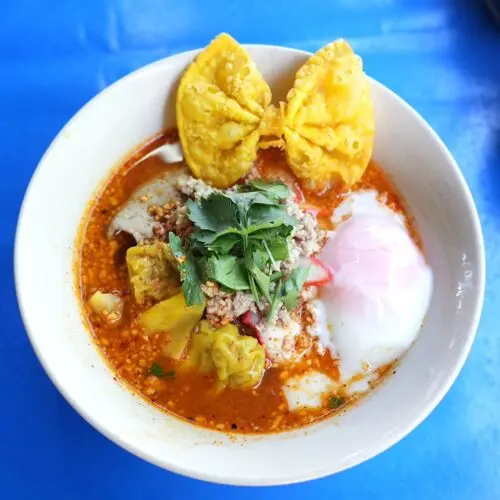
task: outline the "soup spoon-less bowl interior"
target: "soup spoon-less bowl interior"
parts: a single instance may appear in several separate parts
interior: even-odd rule
[[[271,485],[298,482],[332,474],[360,463],[387,449],[415,428],[441,400],[457,376],[467,356],[478,325],[484,293],[484,250],[480,225],[472,197],[456,163],[437,135],[415,111],[382,84],[371,80],[376,119],[375,161],[382,165],[403,196],[415,218],[427,259],[434,272],[434,289],[431,304],[417,341],[399,364],[397,373],[346,413],[301,430],[275,435],[233,437],[196,427],[156,409],[113,379],[113,373],[96,349],[82,318],[73,274],[77,232],[87,205],[111,170],[129,152],[163,128],[175,125],[175,92],[180,75],[196,54],[196,50],[167,58],[136,71],[104,90],[79,111],[57,136],[41,160],[28,189],[19,218],[15,251],[15,276],[19,304],[30,340],[45,370],[69,403],[93,426],[123,448],[159,466],[184,475],[220,483],[252,485]],[[294,73],[310,55],[300,51],[274,46],[247,46],[249,52],[272,89],[275,102],[284,98],[292,84]]]

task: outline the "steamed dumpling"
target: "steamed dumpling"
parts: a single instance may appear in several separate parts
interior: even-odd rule
[[[235,325],[230,324],[216,330],[206,321],[202,321],[198,332],[193,336],[192,347],[189,358],[188,364],[204,372],[215,371],[221,388],[227,386],[236,389],[248,389],[257,385],[263,377],[265,361],[265,350],[254,337],[241,335]]]
[[[130,283],[134,297],[137,303],[144,304],[147,300],[160,301],[176,294],[180,288],[180,281],[175,259],[172,254],[168,244],[161,242],[145,245],[135,246],[128,249],[126,255],[126,259]]]
[[[212,357],[217,373],[217,375],[222,384],[227,384],[230,388],[242,389],[251,388],[257,385],[263,376],[265,360],[265,354],[264,349],[254,337],[239,334],[236,326],[232,325],[228,325],[218,330],[217,336],[213,346]]]

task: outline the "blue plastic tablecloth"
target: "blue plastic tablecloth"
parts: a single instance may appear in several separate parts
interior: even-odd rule
[[[214,497],[243,500],[256,497],[276,500],[302,497],[324,499],[500,499],[500,101],[500,30],[482,1],[475,0],[309,0],[305,1],[165,0],[3,0],[0,4],[0,165],[3,176],[0,186],[0,310],[3,330],[0,335],[0,499],[138,499]],[[242,42],[269,43],[313,50],[340,36],[348,38],[364,59],[367,72],[397,92],[421,113],[438,132],[458,160],[478,207],[485,235],[488,266],[487,293],[481,325],[469,359],[450,393],[421,426],[390,450],[368,462],[338,475],[301,485],[257,490],[212,485],[176,476],[144,462],[122,450],[91,428],[62,398],[42,370],[30,346],[17,309],[13,280],[12,259],[15,225],[23,193],[41,155],[60,128],[88,99],[123,75],[153,60],[204,45],[219,31],[228,31]]]

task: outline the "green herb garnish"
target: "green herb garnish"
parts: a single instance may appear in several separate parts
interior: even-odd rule
[[[291,195],[290,189],[281,182],[266,182],[258,180],[240,186],[234,191],[223,193],[215,193],[197,202],[190,200],[187,206],[187,215],[194,226],[194,230],[183,247],[179,238],[170,232],[169,239],[172,250],[179,264],[183,291],[188,305],[199,304],[202,299],[200,284],[206,280],[217,282],[229,292],[250,291],[257,303],[263,298],[270,304],[270,316],[274,315],[281,302],[288,308],[296,308],[300,291],[307,276],[307,270],[297,270],[285,280],[279,270],[280,263],[289,257],[289,239],[298,221],[289,215],[282,201]]]
[[[235,256],[231,255],[213,255],[206,260],[205,269],[205,274],[208,280],[215,281],[232,290],[248,290],[249,288],[248,276],[242,261]]]
[[[200,286],[201,282],[195,262],[191,254],[185,252],[182,245],[181,239],[172,232],[169,232],[169,241],[171,249],[177,261],[182,285],[182,289],[187,305],[189,306],[197,304],[202,304],[204,299]]]
[[[328,404],[331,409],[337,409],[341,407],[345,402],[345,398],[341,396],[333,396],[329,399]]]
[[[284,285],[283,302],[285,306],[288,310],[292,310],[297,306],[299,301],[300,293],[305,282],[306,282],[309,271],[310,268],[299,267],[299,268],[294,269],[286,281]]]
[[[175,371],[164,371],[162,367],[157,363],[155,363],[157,362],[153,363],[149,370],[150,373],[155,376],[159,378],[171,378],[169,379],[175,378]]]
[[[282,279],[280,278],[278,282],[276,284],[268,316],[268,321],[272,322],[276,313],[277,309],[281,302],[282,284]]]
[[[252,189],[266,193],[269,196],[277,200],[282,200],[287,198],[291,195],[291,191],[284,183],[278,182],[268,182],[261,180],[255,180],[249,182],[241,187],[240,190],[244,191],[250,189]]]
[[[293,270],[286,280],[284,281],[282,277],[282,273],[274,273],[270,278],[272,281],[279,280],[276,285],[274,290],[268,317],[269,321],[273,319],[278,307],[282,303],[289,310],[293,310],[298,304],[300,296],[300,293],[309,273],[309,268],[300,267]]]

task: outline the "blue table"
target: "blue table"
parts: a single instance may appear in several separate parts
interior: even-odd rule
[[[500,499],[500,342],[498,312],[500,308],[500,30],[481,1],[411,0],[316,0],[300,1],[254,0],[250,2],[223,0],[79,0],[3,0],[0,11],[0,166],[4,177],[0,187],[0,213],[3,219],[0,234],[0,309],[3,326],[0,338],[0,499],[135,499],[219,497],[242,500],[255,498],[282,499],[305,497],[348,499]],[[407,438],[379,457],[336,476],[306,484],[258,491],[211,485],[172,475],[132,456],[105,439],[70,408],[44,374],[30,346],[17,309],[13,282],[12,257],[16,220],[23,193],[41,155],[60,128],[92,96],[127,73],[158,58],[204,45],[219,31],[230,31],[239,41],[285,45],[313,51],[336,37],[347,37],[364,58],[367,71],[402,96],[423,115],[439,133],[459,162],[477,203],[484,230],[489,271],[485,307],[478,335],[469,359],[452,390],[429,418]]]

